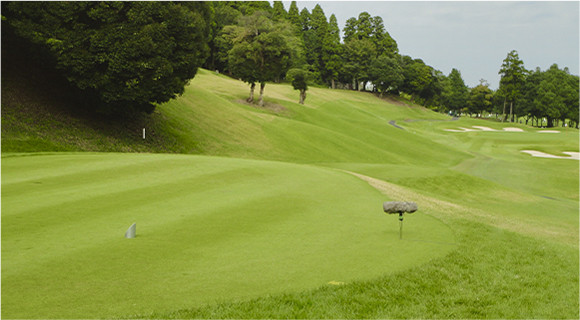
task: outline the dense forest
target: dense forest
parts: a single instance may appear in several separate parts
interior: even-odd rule
[[[365,12],[347,20],[341,31],[334,14],[327,15],[319,4],[310,12],[305,8],[299,9],[294,0],[287,10],[281,1],[274,1],[273,6],[267,1],[220,1],[216,2],[2,2],[2,26],[30,42],[39,60],[56,67],[85,98],[83,106],[107,114],[134,112],[152,112],[156,105],[179,96],[200,67],[231,76],[249,84],[248,102],[263,104],[267,82],[290,82],[299,93],[299,102],[304,103],[309,85],[326,86],[333,89],[371,91],[382,97],[386,94],[403,96],[416,103],[439,112],[501,117],[501,121],[524,121],[533,125],[550,127],[567,123],[578,128],[579,116],[579,77],[554,64],[547,70],[527,70],[515,50],[509,52],[503,62],[498,61],[498,72],[501,76],[500,87],[492,91],[484,78],[475,88],[466,86],[459,70],[454,69],[447,75],[422,61],[400,53],[396,42],[385,28],[382,17]],[[254,92],[259,84],[259,98],[255,101]]]

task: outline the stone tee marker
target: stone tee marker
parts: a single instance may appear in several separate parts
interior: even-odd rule
[[[131,239],[131,238],[135,238],[136,234],[136,223],[133,223],[126,232],[125,235],[125,237]]]
[[[393,201],[391,202],[384,202],[383,207],[384,211],[389,214],[399,214],[400,237],[402,240],[402,233],[403,213],[412,213],[418,210],[417,204],[413,202],[401,202]]]

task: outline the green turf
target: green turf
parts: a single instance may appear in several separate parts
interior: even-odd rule
[[[397,217],[382,213],[382,202],[389,199],[358,178],[340,171],[287,163],[176,155],[73,154],[23,157],[5,157],[2,161],[2,258],[2,316],[8,318],[87,318],[190,307],[201,303],[303,290],[333,282],[347,283],[405,269],[445,254],[454,248],[455,240],[450,228],[432,216],[419,212],[405,219],[404,240],[400,242]],[[133,222],[137,222],[137,238],[124,239],[124,232]]]
[[[193,153],[205,156],[180,155],[59,153],[54,151],[105,150],[109,139],[77,126],[69,133],[63,125],[56,126],[59,136],[81,136],[83,144],[52,138],[51,133],[11,118],[2,131],[2,316],[6,318],[95,318],[99,317],[208,318],[578,318],[578,160],[534,158],[520,150],[537,150],[559,155],[566,151],[578,151],[578,129],[549,135],[529,126],[466,118],[451,122],[451,118],[416,106],[392,105],[370,93],[310,88],[305,106],[297,104],[298,93],[286,84],[267,84],[264,108],[242,103],[249,91],[248,85],[202,69],[181,98],[158,107],[147,129],[155,137],[154,147],[140,138],[109,140],[118,150]],[[381,213],[381,203],[388,200],[417,201],[420,211],[405,218],[404,241],[398,241],[397,218]],[[450,132],[443,130],[487,126],[500,132]],[[137,222],[137,239],[122,238],[132,222]],[[346,171],[372,178],[377,189]],[[25,151],[52,151],[56,154],[21,156]],[[504,127],[522,128],[525,132],[503,132]],[[388,124],[393,119],[403,130]]]

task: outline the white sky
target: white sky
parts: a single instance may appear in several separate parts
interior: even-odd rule
[[[358,18],[359,13],[365,11],[372,16],[382,16],[385,28],[397,43],[400,54],[422,59],[427,64],[447,75],[455,68],[460,71],[465,82],[470,88],[479,84],[479,79],[486,79],[492,89],[498,89],[500,77],[498,73],[503,61],[511,50],[516,50],[525,67],[532,70],[539,66],[544,71],[556,62],[561,70],[567,66],[572,74],[579,75],[580,45],[580,6],[578,1],[509,1],[314,1],[296,1],[300,12],[305,6],[310,12],[319,2],[328,20],[334,12],[337,18],[341,33],[347,19],[351,17]],[[285,9],[289,9],[291,1],[283,1]]]

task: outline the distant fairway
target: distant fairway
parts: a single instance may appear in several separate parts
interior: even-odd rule
[[[452,250],[455,239],[449,227],[420,210],[405,219],[404,241],[398,240],[398,218],[382,214],[382,202],[390,200],[363,181],[344,172],[310,166],[274,162],[180,155],[120,154],[66,154],[2,158],[2,316],[6,318],[87,318],[190,307],[202,303],[308,289],[331,283],[348,283],[353,280],[367,279],[427,262]],[[137,238],[125,240],[124,233],[133,222],[137,222]]]

